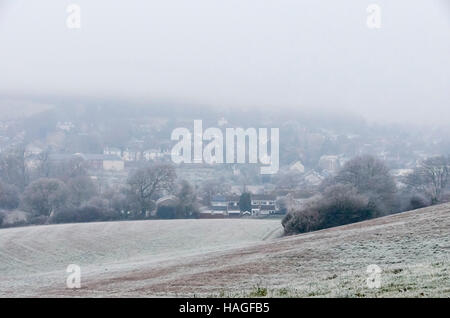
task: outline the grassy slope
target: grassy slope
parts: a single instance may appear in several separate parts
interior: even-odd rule
[[[450,296],[450,204],[446,204],[349,225],[285,238],[267,240],[263,242],[247,244],[252,240],[244,241],[245,246],[231,247],[223,250],[219,248],[203,251],[193,248],[190,253],[169,257],[153,259],[144,255],[138,259],[125,257],[118,263],[96,261],[95,266],[88,262],[82,267],[82,290],[69,290],[64,288],[65,273],[61,271],[37,274],[24,280],[18,276],[17,280],[0,278],[0,294],[21,295],[70,296],[235,296],[255,296],[262,295],[291,297],[304,296],[349,297],[415,297]],[[366,283],[366,267],[372,263],[382,268],[381,289],[369,289]],[[80,242],[78,248],[86,253],[100,253],[95,247],[96,243]],[[5,257],[19,266],[16,252],[6,256],[0,253],[0,266],[4,266]],[[55,244],[57,250],[44,252],[55,260],[60,258],[63,245]],[[251,222],[270,222],[258,220],[249,221],[244,227],[249,233],[256,228],[250,229]],[[0,252],[5,244],[2,231],[0,231]],[[204,234],[189,232],[194,240]],[[21,243],[26,247],[30,245],[30,240]],[[183,224],[179,229],[188,232]],[[106,259],[110,251],[104,251]],[[270,233],[271,229],[261,232]],[[77,225],[82,228],[87,225]],[[227,233],[222,233],[224,239]]]
[[[47,280],[56,284],[65,283],[66,267],[73,263],[81,266],[83,274],[102,272],[118,268],[121,272],[141,263],[157,263],[186,256],[218,251],[265,240],[283,234],[279,220],[259,220],[240,219],[216,220],[165,220],[91,223],[36,226],[6,229],[0,229],[0,295],[32,295],[40,293],[39,288]]]

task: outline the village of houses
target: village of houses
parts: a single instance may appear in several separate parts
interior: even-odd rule
[[[200,216],[205,218],[236,217],[275,217],[286,213],[285,204],[289,201],[289,206],[295,208],[300,207],[317,192],[317,188],[326,177],[335,174],[344,163],[351,158],[351,154],[321,154],[314,165],[309,164],[308,168],[298,158],[282,164],[278,173],[269,178],[248,174],[248,165],[234,164],[176,164],[176,172],[179,180],[186,180],[200,191],[203,183],[209,180],[217,180],[228,186],[227,191],[221,195],[216,195],[210,198],[209,204],[202,206]],[[171,162],[171,141],[162,142],[159,147],[145,149],[142,140],[135,138],[128,143],[130,147],[103,147],[102,153],[76,152],[54,150],[49,152],[44,143],[30,142],[25,149],[27,160],[27,165],[32,166],[37,164],[42,158],[42,153],[47,152],[49,162],[55,162],[67,160],[71,158],[78,158],[84,161],[89,170],[89,174],[101,192],[103,187],[111,187],[123,185],[126,181],[130,171],[148,162]],[[61,137],[75,134],[76,126],[73,122],[58,122],[53,133],[53,139],[46,137],[52,142],[65,139]],[[309,133],[305,138],[310,138],[309,146],[322,143],[335,137],[322,133]],[[251,207],[242,212],[239,205],[239,197],[244,192],[251,193]],[[392,173],[401,184],[401,177],[411,171],[412,164],[408,163],[409,167],[398,169],[392,169]],[[19,134],[13,139],[0,140],[11,145],[22,141],[23,134]],[[165,204],[171,200],[170,195],[159,199],[157,204]],[[382,159],[386,159],[386,153],[382,148],[379,152]],[[348,141],[356,140],[354,136],[350,135],[346,137]],[[146,127],[145,134],[153,133]],[[392,161],[399,160],[391,156]],[[366,143],[360,147],[367,147]],[[372,145],[371,149],[378,149]]]
[[[250,184],[246,185],[232,184],[228,195],[215,195],[211,198],[209,206],[203,206],[200,210],[200,217],[204,218],[275,217],[284,215],[286,211],[281,202],[288,201],[291,207],[300,207],[309,200],[303,196],[296,197],[296,189],[279,187],[269,182],[261,184]],[[123,151],[117,148],[105,148],[103,154],[85,154],[81,153],[69,154],[49,154],[49,160],[54,162],[68,160],[72,158],[78,158],[83,160],[88,168],[91,177],[99,186],[106,183],[111,185],[124,183],[130,169],[143,162],[165,161],[170,162],[170,151],[153,149],[145,151],[132,151],[128,149]],[[300,161],[295,162],[282,170],[285,174],[302,176],[304,188],[313,189],[319,185],[325,177],[336,172],[341,165],[339,156],[328,155],[320,157],[319,164],[322,173],[312,170],[308,172]],[[177,166],[177,175],[199,187],[203,181],[214,178],[221,167],[207,164],[182,164]],[[250,193],[250,209],[243,211],[239,208],[240,195],[244,192]],[[176,200],[171,194],[157,200],[156,205],[169,205]],[[236,164],[231,167],[231,174],[237,177],[240,173],[240,166]],[[40,154],[39,149],[27,149],[34,152],[35,157]]]
[[[211,198],[209,206],[203,206],[200,210],[200,218],[207,218],[267,217],[275,217],[287,213],[280,203],[288,198],[291,205],[301,206],[308,199],[303,197],[295,197],[296,190],[292,189],[281,189],[271,182],[265,182],[261,184],[231,184],[227,195],[216,195]],[[71,154],[51,153],[47,156],[50,162],[58,162],[77,158],[82,160],[88,169],[90,176],[100,188],[105,185],[112,186],[121,184],[126,180],[129,170],[145,162],[171,162],[170,150],[154,149],[143,151],[133,151],[129,149],[121,150],[117,148],[105,148],[103,154],[78,153]],[[196,164],[179,164],[176,169],[178,176],[200,188],[203,181],[212,179],[222,172],[228,172],[235,177],[240,175],[239,165],[235,164],[230,167],[224,167],[220,165]],[[297,161],[284,168],[284,173],[298,175],[302,177],[305,187],[315,187],[319,185],[326,175],[336,172],[340,166],[339,156],[328,156],[320,157],[319,163],[322,173],[312,170],[307,172],[301,162]],[[28,156],[28,165],[35,165],[42,152],[39,148],[30,146],[26,149]],[[244,192],[251,193],[251,208],[242,212],[239,205],[240,196]],[[157,200],[156,205],[169,204],[174,199],[170,194]]]

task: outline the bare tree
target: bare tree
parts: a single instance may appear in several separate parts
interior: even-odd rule
[[[48,150],[43,151],[37,155],[38,164],[35,170],[35,173],[38,179],[40,177],[49,178],[51,174],[51,170],[50,153]]]
[[[26,164],[26,155],[24,147],[18,147],[3,153],[0,156],[0,176],[1,180],[8,184],[12,184],[23,190],[29,182],[29,177],[28,170]]]
[[[37,156],[38,164],[35,170],[35,174],[37,178],[57,178],[65,182],[71,178],[74,178],[82,176],[87,176],[86,162],[80,157],[76,156],[69,159],[58,161],[52,161],[51,158],[50,152],[46,150],[42,152]]]
[[[23,203],[25,210],[26,210],[37,216],[43,216],[48,217],[52,215],[56,210],[64,207],[68,196],[68,192],[64,183],[59,180],[55,179],[41,178],[28,185],[23,194]]]
[[[154,204],[155,195],[172,190],[176,176],[175,170],[173,166],[169,164],[156,164],[151,166],[138,169],[128,178],[129,192],[129,199],[135,202],[136,207],[134,208],[140,217],[145,217],[147,211],[149,211],[153,208]]]
[[[389,170],[383,162],[375,157],[368,155],[356,157],[346,163],[337,176],[324,182],[322,189],[334,184],[345,184],[353,186],[359,193],[367,196],[373,204],[377,207],[381,215],[391,211],[395,206],[395,194],[397,190],[393,177],[389,172]]]
[[[405,179],[406,183],[413,188],[423,193],[426,193],[430,196],[432,205],[433,204],[440,202],[443,192],[449,184],[450,178],[450,158],[442,156],[435,157],[431,157],[421,162],[421,164],[416,168],[412,174],[408,175]]]
[[[2,182],[0,182],[0,208],[2,209],[6,209],[11,210],[17,208],[20,202],[19,193],[19,191],[17,187],[13,185],[6,184]]]
[[[51,168],[51,176],[62,180],[65,182],[71,178],[75,178],[81,176],[87,176],[86,162],[80,157],[75,156],[75,157],[53,164]]]
[[[97,194],[96,188],[90,177],[85,176],[78,176],[69,179],[66,183],[69,193],[69,202],[75,206],[80,206],[81,204],[86,202]]]
[[[177,212],[177,217],[182,218],[188,218],[197,216],[199,211],[199,206],[196,193],[194,187],[187,181],[183,180],[180,185],[179,189],[177,192],[178,201]]]

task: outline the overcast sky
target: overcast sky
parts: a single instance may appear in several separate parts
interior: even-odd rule
[[[216,107],[303,107],[321,109],[346,109],[379,121],[406,121],[447,124],[450,114],[450,6],[446,0],[393,0],[376,1],[354,0],[158,0],[78,0],[74,1],[54,0],[0,0],[0,93],[55,95],[156,98],[206,104]],[[373,2],[381,6],[381,29],[368,29],[366,7]],[[81,29],[68,29],[66,8],[72,2],[81,6]]]

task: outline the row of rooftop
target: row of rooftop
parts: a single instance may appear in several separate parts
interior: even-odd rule
[[[239,203],[240,201],[240,196],[233,195],[229,196],[213,196],[211,200],[211,204],[209,208],[203,209],[201,212],[201,217],[229,217],[252,216],[266,216],[280,214],[280,209],[277,205],[277,199],[275,195],[263,194],[251,194],[250,207],[247,211],[241,211]]]

